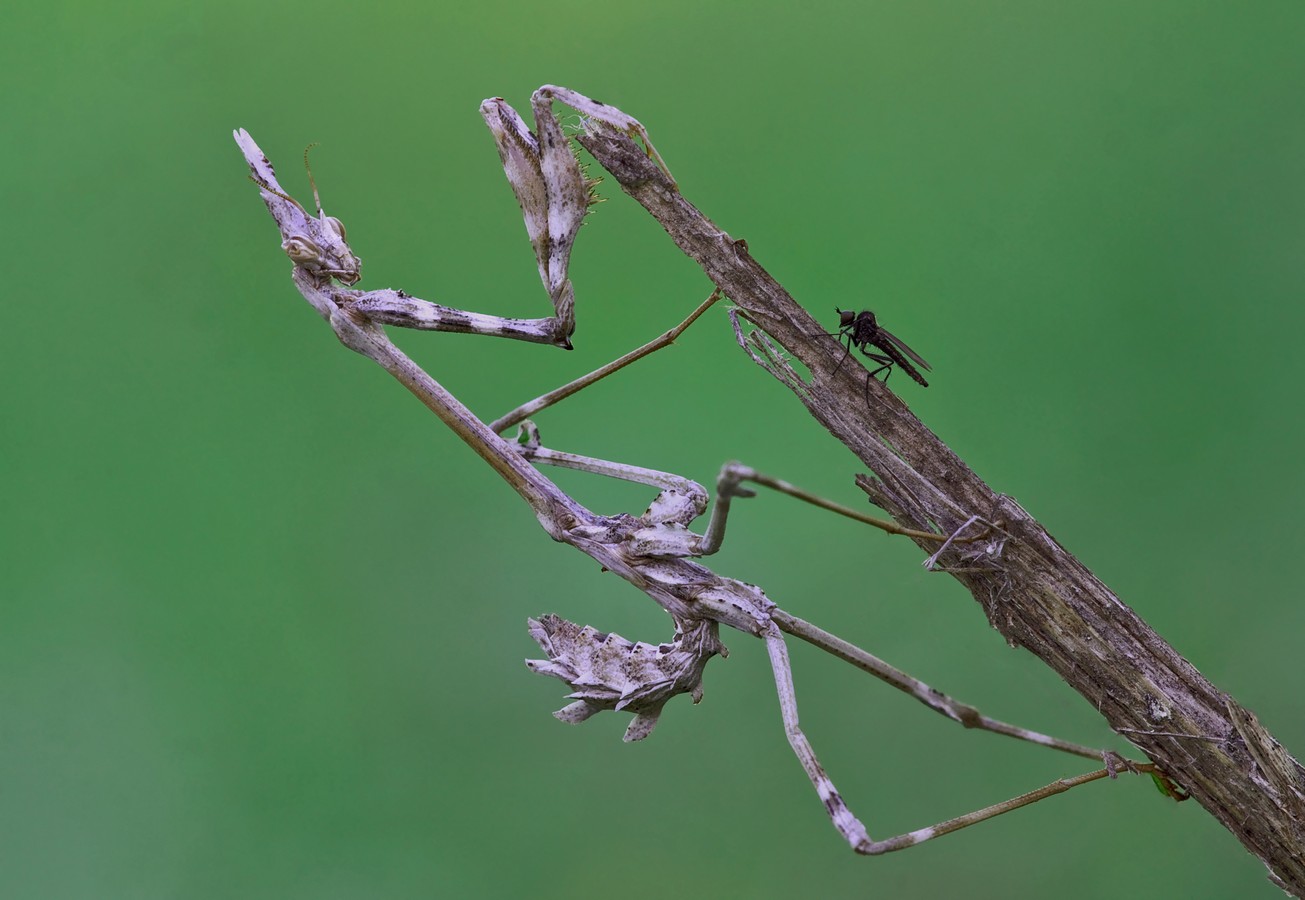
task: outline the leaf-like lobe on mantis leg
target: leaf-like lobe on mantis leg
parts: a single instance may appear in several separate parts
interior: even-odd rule
[[[545,660],[526,660],[526,665],[534,672],[559,678],[574,690],[568,697],[576,701],[553,713],[559,720],[576,724],[603,710],[624,710],[636,713],[623,738],[626,742],[640,740],[652,733],[665,702],[677,694],[689,693],[696,704],[702,698],[702,676],[707,660],[725,650],[719,640],[717,623],[699,619],[677,635],[673,642],[659,645],[631,642],[615,634],[600,632],[589,626],[580,626],[552,614],[529,620],[529,633],[549,658]]]
[[[569,259],[576,235],[591,202],[590,187],[562,129],[546,105],[536,105],[536,134],[531,132],[517,112],[502,98],[489,98],[481,104],[481,113],[494,138],[506,175],[522,211],[528,235],[535,253],[541,278],[556,303],[567,287]]]

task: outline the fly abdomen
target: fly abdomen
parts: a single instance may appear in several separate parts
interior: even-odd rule
[[[928,387],[928,383],[919,371],[901,354],[887,342],[876,345],[890,357],[895,365],[909,376],[913,380],[923,387]]]

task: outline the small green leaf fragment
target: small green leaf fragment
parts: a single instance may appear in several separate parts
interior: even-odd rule
[[[1172,780],[1156,771],[1151,771],[1150,774],[1158,790],[1164,795],[1177,802],[1181,802],[1187,799],[1190,795],[1187,791],[1172,781]]]

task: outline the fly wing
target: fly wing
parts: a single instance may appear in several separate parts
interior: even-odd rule
[[[930,365],[907,345],[888,331],[880,326],[878,329],[879,334],[921,367],[927,371],[931,371]]]

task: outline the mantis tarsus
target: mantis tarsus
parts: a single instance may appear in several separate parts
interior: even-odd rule
[[[651,733],[666,701],[682,692],[700,698],[702,671],[711,656],[725,652],[718,633],[721,624],[765,640],[772,664],[786,736],[836,828],[857,852],[872,855],[905,848],[1123,770],[1151,771],[1155,768],[988,718],[845,641],[781,610],[758,587],[718,575],[694,560],[719,549],[732,498],[752,496],[744,482],[761,484],[894,532],[948,542],[958,537],[909,531],[812,496],[737,463],[726,464],[718,478],[716,504],[704,535],[693,534],[687,526],[705,512],[709,496],[699,484],[672,474],[544,448],[528,416],[667,343],[717,299],[716,293],[677,329],[605,367],[545,395],[486,425],[388,339],[382,325],[502,336],[569,348],[574,324],[574,292],[568,276],[569,256],[580,224],[592,200],[591,189],[550,107],[556,99],[586,114],[592,127],[610,127],[641,138],[648,153],[665,169],[641,124],[624,113],[564,88],[544,86],[531,99],[537,128],[532,132],[507,102],[494,97],[481,105],[521,209],[554,315],[543,319],[514,319],[478,314],[421,300],[398,290],[357,291],[349,288],[360,279],[360,265],[337,218],[310,214],[280,187],[270,163],[244,130],[234,134],[282,236],[282,246],[294,263],[293,282],[345,345],[378,363],[413,393],[526,499],[549,536],[579,549],[650,596],[670,614],[676,627],[674,639],[659,645],[635,643],[551,616],[530,620],[530,633],[549,658],[529,663],[534,671],[560,678],[573,689],[572,702],[554,715],[574,723],[611,708],[635,714],[624,739],[639,740]],[[846,806],[800,727],[784,632],[792,634],[872,674],[967,727],[992,731],[1106,763],[1103,769],[1057,781],[1019,797],[925,828],[875,842]],[[573,468],[653,486],[660,491],[643,515],[600,516],[580,505],[535,468],[532,462]],[[506,440],[497,433],[520,422],[517,440]]]

